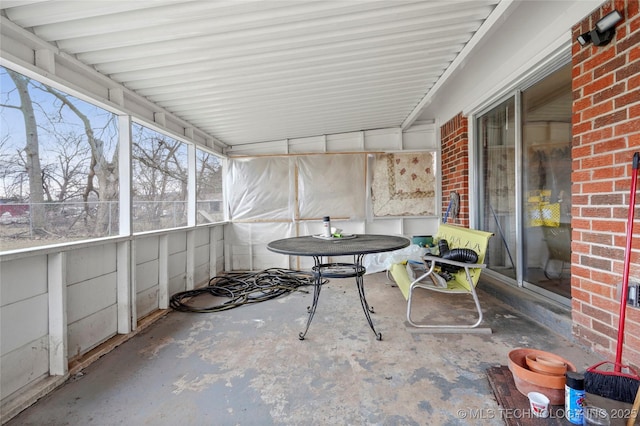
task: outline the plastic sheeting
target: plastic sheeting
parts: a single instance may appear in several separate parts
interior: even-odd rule
[[[229,163],[227,184],[228,182],[229,217],[231,221],[254,221],[313,220],[328,216],[345,219],[361,219],[365,217],[366,195],[365,161],[366,154],[322,154],[316,155],[285,157],[263,157],[231,159]],[[297,178],[297,182],[293,179],[294,174]]]
[[[228,270],[240,271],[267,269],[271,267],[291,267],[289,256],[268,251],[267,244],[274,240],[295,236],[295,224],[288,222],[280,223],[233,223],[225,226],[225,241],[227,257],[226,261]]]
[[[300,219],[311,219],[329,216],[336,218],[360,219],[365,217],[366,182],[365,169],[366,154],[324,154],[298,157],[297,161],[298,171],[298,203]]]
[[[225,243],[236,245],[266,245],[273,240],[297,236],[295,234],[295,224],[290,223],[237,223],[229,224],[225,229]]]
[[[358,219],[363,220],[366,207],[365,154],[314,154],[309,156],[234,158],[229,160],[227,184],[230,225],[226,227],[225,242],[229,255],[227,267],[233,270],[253,270],[274,266],[308,269],[314,264],[312,258],[286,256],[269,252],[266,247],[269,242],[277,239],[319,233],[322,228],[321,217],[330,215],[334,225],[353,233],[364,231],[364,226],[354,226]]]
[[[425,249],[416,244],[412,244],[407,247],[396,251],[370,254],[366,255],[363,260],[363,265],[366,269],[366,274],[385,271],[391,268],[392,265],[396,263],[401,263],[409,260],[421,262],[421,256],[425,254]]]
[[[320,233],[322,229],[322,216],[330,216],[333,226],[340,228],[346,233],[389,232],[382,224],[367,226],[366,212],[371,203],[367,198],[369,188],[367,180],[367,156],[375,163],[372,155],[365,153],[350,154],[332,153],[324,154],[230,158],[228,167],[227,190],[231,223],[225,227],[225,240],[228,268],[232,270],[253,270],[275,266],[308,269],[313,265],[313,259],[309,257],[286,256],[268,251],[265,245],[276,239]],[[405,250],[400,253],[385,253],[364,256],[368,273],[379,272],[387,269],[392,263],[404,261],[412,254]],[[350,262],[352,257],[345,256],[330,259],[335,262]]]
[[[229,163],[227,181],[227,190],[229,206],[229,220],[271,220],[280,221],[284,219],[290,220],[294,217],[292,205],[293,194],[292,187],[292,162],[296,159],[284,157],[259,157],[253,158],[230,159]]]

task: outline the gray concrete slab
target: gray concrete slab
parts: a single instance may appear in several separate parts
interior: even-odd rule
[[[532,321],[480,290],[487,325],[493,327],[492,335],[436,334],[413,333],[405,324],[405,301],[400,291],[381,273],[364,276],[369,303],[376,309],[372,317],[384,340],[378,342],[365,320],[353,279],[334,279],[324,286],[315,318],[304,341],[297,339],[307,319],[306,308],[311,302],[311,295],[297,292],[278,299],[217,313],[203,314],[172,312],[92,364],[65,384],[11,420],[8,425],[302,425],[409,425],[504,424],[485,374],[488,366],[507,365],[507,352],[518,347],[530,347],[554,352],[570,360],[581,370],[599,360],[578,346]],[[426,317],[433,319],[466,315],[473,312],[471,297],[458,300],[427,291],[417,300]],[[483,420],[470,418],[485,413]]]

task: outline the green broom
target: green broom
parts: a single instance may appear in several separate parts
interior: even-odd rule
[[[585,392],[598,395],[607,398],[632,404],[640,386],[640,377],[634,369],[622,363],[622,353],[627,300],[628,294],[629,269],[632,243],[635,201],[637,181],[640,158],[640,153],[636,152],[633,159],[633,176],[631,186],[630,206],[628,217],[624,266],[617,341],[616,358],[614,363],[602,362],[588,368],[585,373]]]

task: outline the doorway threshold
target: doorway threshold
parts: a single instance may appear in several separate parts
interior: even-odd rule
[[[492,274],[484,272],[480,279],[479,288],[502,302],[511,306],[517,311],[563,337],[573,342],[572,329],[571,307],[545,297],[526,288],[517,287],[491,275]]]

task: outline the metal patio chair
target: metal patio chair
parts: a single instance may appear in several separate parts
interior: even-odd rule
[[[393,264],[389,272],[407,300],[407,322],[415,327],[436,332],[470,332],[491,333],[491,328],[478,328],[484,318],[481,307],[476,291],[476,287],[482,271],[486,266],[484,260],[489,240],[495,234],[488,232],[470,229],[452,225],[441,224],[433,241],[446,240],[450,249],[462,248],[473,250],[477,255],[476,263],[469,263],[453,260],[444,259],[438,256],[426,255],[422,258],[426,272],[411,281],[405,265],[399,264]],[[455,297],[470,295],[474,302],[477,313],[477,320],[472,323],[431,324],[415,322],[411,317],[414,292],[419,289],[429,290],[451,295]],[[445,275],[449,280],[431,276],[443,268],[448,269],[444,265],[461,268],[456,272]]]

